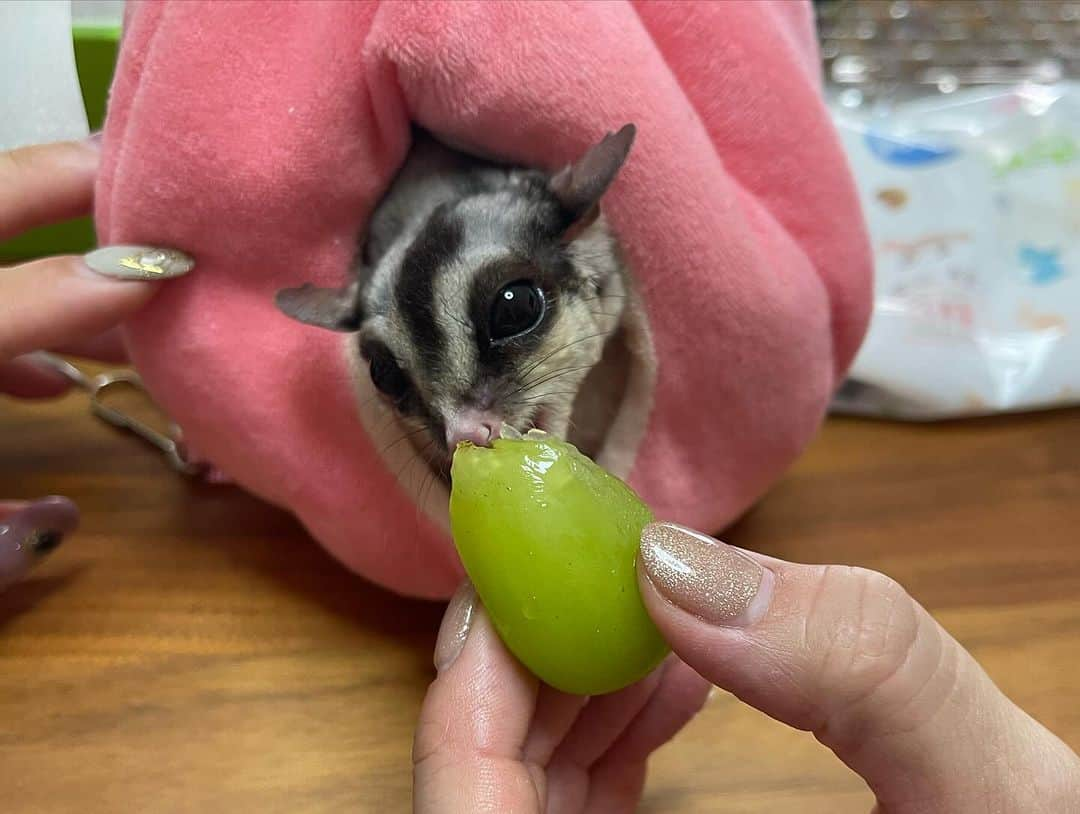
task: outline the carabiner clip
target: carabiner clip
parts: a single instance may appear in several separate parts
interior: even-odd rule
[[[196,476],[204,473],[205,467],[188,459],[181,438],[179,427],[170,422],[169,434],[161,433],[138,419],[103,402],[103,394],[110,388],[120,385],[126,385],[149,397],[141,379],[135,371],[125,370],[107,371],[91,377],[63,358],[44,351],[32,354],[35,360],[61,374],[88,395],[90,412],[99,419],[113,426],[131,433],[160,451],[173,469],[188,476]]]

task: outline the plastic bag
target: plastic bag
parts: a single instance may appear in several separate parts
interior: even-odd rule
[[[833,404],[834,412],[924,420],[1080,404],[1080,84],[1065,83],[967,91],[894,105],[885,115],[834,105],[834,116],[857,180],[876,259],[875,308],[867,338]]]

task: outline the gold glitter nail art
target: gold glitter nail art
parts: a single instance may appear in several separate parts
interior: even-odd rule
[[[138,246],[110,246],[97,249],[87,254],[84,259],[88,267],[99,274],[120,279],[146,280],[167,279],[183,275],[193,268],[194,262],[189,256],[177,250]]]
[[[653,584],[672,603],[709,622],[716,624],[744,624],[753,621],[746,617],[763,581],[765,570],[753,560],[732,547],[678,526],[667,524],[652,524],[643,531],[641,551],[642,565]]]

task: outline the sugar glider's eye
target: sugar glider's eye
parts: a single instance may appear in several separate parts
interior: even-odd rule
[[[409,392],[410,382],[407,376],[390,354],[386,352],[377,352],[370,355],[370,373],[373,384],[380,391],[392,399],[397,400],[402,398]]]
[[[544,316],[546,305],[544,294],[536,284],[529,280],[520,280],[508,284],[499,290],[491,306],[489,321],[489,335],[493,342],[510,339],[529,332],[539,324]]]

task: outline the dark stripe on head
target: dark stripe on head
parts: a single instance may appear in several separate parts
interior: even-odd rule
[[[435,294],[435,278],[442,267],[457,254],[463,239],[462,224],[450,215],[447,206],[443,205],[434,210],[422,230],[407,250],[403,259],[395,289],[395,301],[420,358],[427,367],[434,369],[445,348],[446,341],[436,322],[434,298]]]

